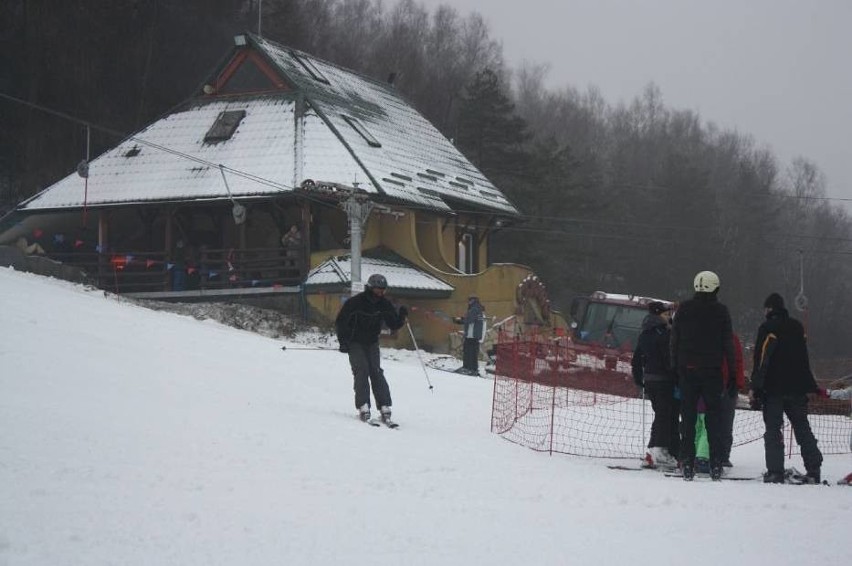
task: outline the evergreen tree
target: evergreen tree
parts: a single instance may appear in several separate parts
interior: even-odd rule
[[[523,145],[530,139],[524,120],[515,114],[513,103],[504,91],[497,73],[487,68],[477,73],[468,86],[462,101],[455,143],[465,156],[496,185],[508,193],[512,194],[512,186],[529,175],[530,156]]]

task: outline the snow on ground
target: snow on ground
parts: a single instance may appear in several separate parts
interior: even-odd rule
[[[623,472],[606,469],[606,461],[537,453],[505,441],[489,432],[492,381],[429,369],[431,393],[415,352],[386,350],[384,365],[391,384],[399,430],[367,427],[355,419],[350,374],[346,357],[334,351],[296,350],[270,338],[177,314],[149,310],[84,287],[0,268],[0,565],[157,565],[516,564],[725,564],[849,564],[852,491],[846,487],[766,485],[755,482],[685,482],[649,471]],[[733,450],[737,473],[757,475],[763,470],[761,445],[755,443]],[[832,481],[850,471],[852,457],[828,455],[822,473]]]

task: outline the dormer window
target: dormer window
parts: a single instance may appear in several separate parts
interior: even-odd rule
[[[344,120],[372,147],[381,147],[381,144],[360,121],[355,118],[349,116],[343,115]]]
[[[240,110],[236,111],[221,111],[216,120],[205,136],[204,143],[213,144],[220,142],[229,140],[232,136],[246,114],[246,110]]]
[[[320,82],[327,84],[329,84],[329,81],[310,59],[305,58],[295,53],[292,53],[294,59],[309,73],[311,77]]]

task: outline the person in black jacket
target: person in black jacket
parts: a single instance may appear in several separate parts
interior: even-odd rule
[[[645,463],[650,467],[676,467],[680,441],[678,424],[680,407],[679,402],[675,397],[675,373],[670,368],[670,353],[669,349],[670,335],[671,305],[658,301],[653,301],[648,304],[649,313],[643,321],[642,327],[632,359],[632,375],[638,387],[643,388],[644,396],[650,399],[654,415]]]
[[[764,483],[784,483],[784,473],[783,414],[787,415],[799,446],[810,483],[819,483],[821,465],[823,458],[809,424],[807,414],[807,393],[820,393],[810,368],[804,329],[799,321],[789,316],[782,297],[777,293],[771,293],[764,302],[766,320],[759,328],[755,344],[750,398],[755,406],[762,406],[765,429],[764,441],[767,471],[764,475]]]
[[[370,387],[383,420],[390,421],[392,403],[390,389],[380,364],[380,351],[378,341],[383,323],[392,330],[396,330],[404,326],[408,310],[403,305],[397,311],[384,295],[388,285],[385,276],[373,273],[369,278],[364,291],[348,299],[341,308],[336,318],[335,325],[340,351],[348,354],[354,380],[355,404],[361,420],[367,421],[371,418],[370,409]]]
[[[677,371],[681,393],[681,424],[682,428],[681,457],[683,477],[689,482],[694,478],[695,434],[698,399],[703,398],[706,409],[705,420],[710,450],[710,475],[713,480],[719,480],[722,474],[721,411],[721,398],[723,391],[722,365],[724,360],[730,368],[736,367],[731,318],[727,307],[718,301],[717,296],[720,286],[719,276],[709,271],[701,271],[694,279],[695,294],[693,298],[682,303],[675,313],[671,337],[671,367]]]

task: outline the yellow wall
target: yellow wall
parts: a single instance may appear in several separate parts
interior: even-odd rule
[[[446,352],[450,345],[450,334],[462,328],[450,319],[466,313],[468,296],[475,295],[479,297],[491,325],[515,314],[517,286],[533,272],[526,266],[515,264],[496,264],[486,268],[487,238],[480,247],[480,265],[484,270],[476,274],[460,274],[453,266],[455,255],[455,228],[452,220],[442,231],[444,220],[428,214],[418,214],[400,208],[404,215],[398,218],[391,215],[372,213],[368,222],[363,239],[363,249],[367,250],[381,245],[393,251],[424,270],[433,274],[454,287],[455,291],[446,299],[403,299],[399,301],[409,307],[411,326],[420,347],[430,351]],[[317,294],[307,296],[310,306],[328,320],[333,320],[341,304],[341,294]],[[387,338],[383,343],[399,347],[410,347],[411,342],[407,329],[403,328],[395,337]],[[311,265],[315,266],[333,255],[347,254],[347,249],[312,254]],[[565,327],[565,321],[557,312],[551,316],[554,325]],[[388,296],[393,299],[393,281]]]

